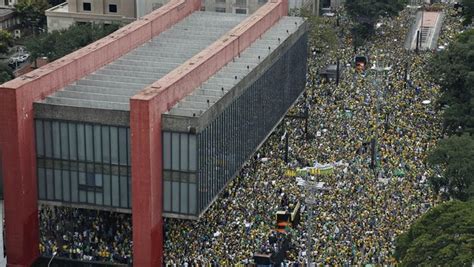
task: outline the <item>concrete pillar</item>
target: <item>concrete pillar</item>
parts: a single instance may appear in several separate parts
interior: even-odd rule
[[[162,194],[162,160],[161,115],[157,110],[162,109],[166,109],[166,105],[161,107],[148,100],[139,100],[131,99],[130,115],[132,162],[132,196],[133,248],[133,257],[134,265],[145,267],[162,266],[163,262],[163,243]]]
[[[37,192],[36,161],[33,120],[33,109],[31,96],[13,89],[0,90],[0,147],[4,185],[4,210],[6,230],[7,266],[12,267],[31,266],[39,255],[39,232]]]
[[[319,17],[320,4],[320,0],[313,0],[313,6],[312,4],[313,10],[313,15]]]
[[[145,1],[139,0],[135,0],[136,18],[139,18],[145,15],[146,14],[145,9],[146,11],[146,5]]]

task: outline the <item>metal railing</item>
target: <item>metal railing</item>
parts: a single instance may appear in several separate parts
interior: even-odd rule
[[[131,265],[106,262],[92,261],[87,261],[65,258],[55,256],[53,259],[52,256],[42,256],[36,260],[36,262],[31,266],[36,267],[49,267],[47,266],[54,267],[120,267],[133,266]]]

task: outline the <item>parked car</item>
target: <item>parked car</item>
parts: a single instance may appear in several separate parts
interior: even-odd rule
[[[30,56],[30,54],[28,53],[23,53],[18,55],[10,57],[8,63],[9,66],[14,69],[16,68],[22,63],[26,62]]]
[[[28,60],[26,59],[28,59],[30,55],[27,53],[23,54],[18,56],[18,61],[20,62],[24,62]]]

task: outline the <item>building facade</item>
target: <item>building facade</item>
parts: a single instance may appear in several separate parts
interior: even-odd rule
[[[14,6],[17,2],[19,0],[1,0],[0,3],[0,7],[10,7],[10,8],[14,7]]]
[[[0,7],[0,30],[10,30],[14,28],[20,24],[20,20],[19,19],[15,14],[14,10],[11,8],[4,8]]]
[[[13,9],[15,4],[17,3],[17,0],[0,0],[0,29],[3,30],[10,30],[14,28],[20,24],[20,20],[15,15],[14,9]]]
[[[203,2],[202,9],[208,11],[223,12],[241,14],[250,14],[254,12],[261,6],[267,2],[267,0],[207,0]]]
[[[136,20],[136,2],[128,0],[68,0],[63,3],[51,8],[46,11],[48,31],[58,30],[67,28],[75,23],[103,23],[107,24],[116,23],[122,23],[126,24]]]

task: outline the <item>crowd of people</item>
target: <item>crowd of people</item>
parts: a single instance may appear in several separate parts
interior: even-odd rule
[[[437,196],[433,195],[427,183],[430,171],[425,162],[427,152],[441,135],[441,117],[435,106],[440,87],[430,81],[426,70],[432,51],[416,53],[404,49],[405,37],[414,17],[413,11],[406,9],[395,19],[383,19],[373,40],[360,51],[370,59],[367,71],[359,72],[353,67],[354,53],[346,20],[338,27],[341,48],[314,53],[309,60],[307,90],[290,113],[300,114],[309,107],[308,135],[303,121],[298,119],[286,119],[218,199],[199,221],[166,220],[165,263],[169,265],[187,263],[228,265],[252,262],[252,257],[266,241],[266,235],[275,225],[275,212],[281,209],[281,192],[304,203],[312,193],[317,201],[303,204],[303,222],[293,230],[292,247],[286,258],[289,264],[306,263],[309,258],[318,265],[395,264],[393,256],[395,238],[430,207],[437,203]],[[314,181],[323,182],[327,190],[311,193],[297,182],[297,177],[285,176],[285,170],[313,166],[318,164],[331,164],[335,165],[333,174],[308,177]],[[338,57],[345,67],[338,85],[321,80],[318,74],[329,64],[334,64]],[[458,19],[447,18],[441,37],[442,42],[449,43],[458,27]],[[285,130],[289,135],[289,163],[284,162],[285,146],[282,136]],[[373,153],[370,147],[372,141],[376,144]],[[380,71],[370,70],[373,65]]]
[[[102,261],[129,264],[132,260],[132,235],[131,218],[130,214],[117,213],[113,212],[62,207],[53,207],[44,205],[40,209],[39,215],[40,223],[40,243],[39,248],[42,255],[52,257],[54,252],[56,257],[90,261]]]
[[[438,201],[426,182],[431,172],[425,163],[427,152],[441,135],[441,118],[435,106],[440,88],[429,80],[426,70],[432,51],[416,53],[403,49],[408,28],[413,22],[413,12],[407,9],[396,18],[382,20],[373,39],[360,51],[354,52],[349,32],[350,22],[341,15],[340,26],[335,27],[335,18],[325,19],[338,31],[339,48],[312,52],[308,58],[307,89],[289,113],[300,114],[309,109],[308,132],[304,120],[286,118],[256,154],[243,167],[239,175],[232,180],[217,199],[199,220],[165,219],[165,264],[169,266],[187,264],[210,264],[222,266],[252,263],[254,252],[278,252],[281,236],[275,233],[275,213],[291,203],[301,202],[301,223],[288,231],[291,236],[291,243],[285,261],[290,264],[306,263],[309,258],[318,265],[395,264],[393,253],[395,237],[407,229],[412,222]],[[61,257],[127,263],[131,261],[132,242],[130,215],[106,212],[64,208],[50,208],[45,206],[40,210],[41,234],[40,250],[43,255],[51,255],[56,250]],[[330,174],[301,177],[287,176],[287,170],[314,166],[319,164],[326,164],[335,167]],[[342,68],[339,84],[321,79],[319,73],[329,64],[335,63],[336,59],[340,60]],[[446,46],[459,29],[459,20],[448,15],[440,39]],[[324,183],[325,190],[311,191],[297,181],[302,178]],[[370,61],[365,71],[358,71],[353,67],[356,54],[364,54]],[[289,136],[288,163],[284,157],[286,146],[282,137],[284,132]]]

